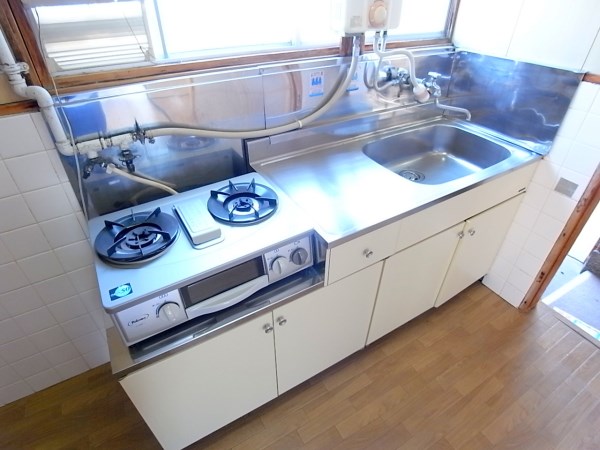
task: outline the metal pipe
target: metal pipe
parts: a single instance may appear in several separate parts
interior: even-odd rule
[[[54,102],[47,90],[39,86],[28,86],[21,73],[28,71],[28,66],[23,63],[17,63],[5,37],[4,33],[0,29],[0,63],[1,71],[5,73],[14,92],[21,97],[36,101],[54,139],[56,147],[63,155],[70,156],[74,155],[74,150],[69,139],[64,130],[55,107]]]

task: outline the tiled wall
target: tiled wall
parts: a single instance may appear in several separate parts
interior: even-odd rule
[[[524,297],[590,180],[600,159],[600,86],[582,82],[561,126],[551,151],[540,163],[528,192],[495,262],[483,282],[513,305],[518,306]],[[596,0],[574,0],[567,2],[556,0],[509,0],[502,2],[483,2],[479,0],[461,0],[454,38],[455,44],[462,48],[491,55],[562,68],[600,74],[600,3]],[[561,178],[579,186],[572,196],[563,195],[554,189]]]
[[[523,299],[589,182],[600,160],[600,85],[582,83],[579,88],[562,125],[549,155],[540,162],[528,191],[521,205],[513,224],[490,272],[484,279],[484,283],[514,306],[518,306]],[[577,184],[577,188],[571,198],[554,190],[561,178]]]
[[[0,406],[95,367],[108,361],[108,352],[104,334],[107,318],[101,307],[90,246],[87,240],[85,221],[41,115],[37,114],[0,117],[0,251]]]

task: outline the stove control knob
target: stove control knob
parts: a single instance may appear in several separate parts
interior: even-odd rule
[[[288,265],[288,261],[286,257],[280,256],[274,259],[271,263],[271,271],[275,273],[277,275],[282,275],[286,273]]]
[[[168,322],[177,322],[178,318],[180,307],[177,303],[171,302],[166,302],[159,307],[157,311],[157,315],[164,320]]]
[[[290,260],[296,265],[301,266],[305,264],[308,259],[309,255],[307,250],[301,247],[299,247],[292,252],[290,256]]]

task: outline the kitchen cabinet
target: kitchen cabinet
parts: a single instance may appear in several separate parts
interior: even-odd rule
[[[519,195],[465,221],[460,230],[455,233],[455,238],[458,242],[455,253],[435,302],[436,307],[441,305],[473,283],[484,276],[488,272],[501,245],[518,208],[523,196]]]
[[[275,329],[275,344],[279,395],[364,347],[383,264],[380,262],[326,287],[273,310]]]
[[[273,347],[273,334],[265,331],[273,330],[272,313],[268,312],[215,337],[130,374],[120,381],[122,386],[164,449],[181,449],[258,407],[277,396],[277,388],[275,362]]]
[[[402,251],[385,260],[383,273],[369,331],[367,343],[369,344],[431,308],[432,308],[456,247],[456,234],[464,228],[461,223]]]
[[[380,262],[338,282],[310,293],[216,336],[130,374],[121,380],[122,386],[163,447],[167,449],[179,449],[192,443],[240,417],[364,347],[383,263]]]

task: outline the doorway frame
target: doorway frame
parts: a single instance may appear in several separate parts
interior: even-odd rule
[[[589,183],[580,199],[543,264],[530,288],[519,306],[519,310],[526,312],[531,311],[537,304],[540,300],[545,290],[552,280],[576,239],[587,222],[600,200],[600,163],[596,169]]]

